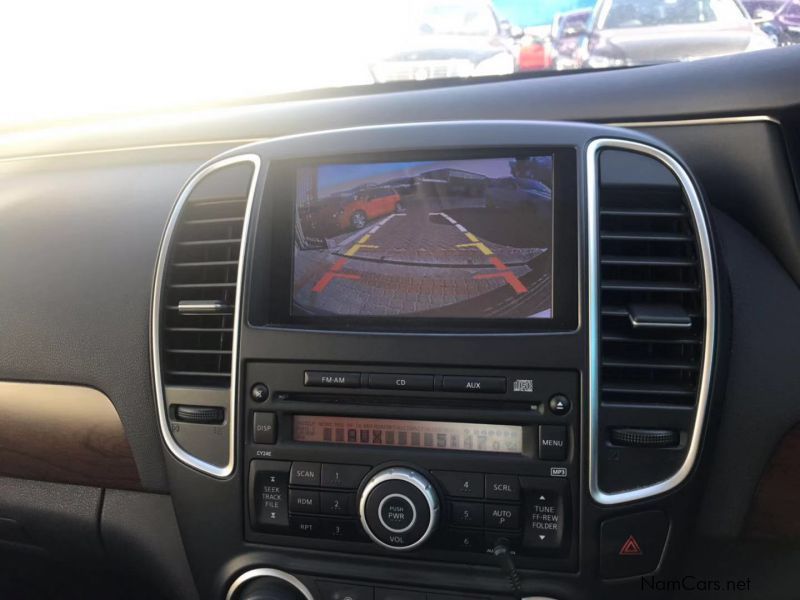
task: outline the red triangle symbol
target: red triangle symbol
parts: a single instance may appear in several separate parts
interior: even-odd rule
[[[619,556],[638,556],[643,554],[643,553],[637,541],[633,535],[630,535],[624,543],[621,548],[619,552]]]

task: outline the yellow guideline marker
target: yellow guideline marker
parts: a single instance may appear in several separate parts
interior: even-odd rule
[[[358,244],[362,244],[362,245],[366,243],[370,237],[370,234],[365,234],[358,242]]]
[[[490,256],[494,253],[483,243],[479,241],[475,243],[459,244],[455,247],[462,248],[475,247],[485,255]]]
[[[360,249],[365,248],[376,249],[380,247],[376,245],[361,244],[363,243],[355,243],[349,250],[345,252],[345,256],[351,257],[355,255]]]
[[[466,237],[472,242],[477,243],[479,243],[479,239],[473,234],[469,232],[465,232]]]

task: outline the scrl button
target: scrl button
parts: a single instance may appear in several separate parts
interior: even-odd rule
[[[515,476],[508,475],[486,474],[485,485],[486,498],[490,499],[505,500],[517,500],[519,497],[519,479]]]

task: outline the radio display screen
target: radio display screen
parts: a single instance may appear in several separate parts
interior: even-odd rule
[[[328,163],[298,166],[296,172],[291,315],[303,317],[336,317],[462,319],[553,319],[554,153],[529,153],[515,156],[398,162]]]
[[[523,454],[523,430],[522,426],[486,424],[365,418],[352,417],[295,415],[293,422],[293,441],[303,442],[392,447]]]

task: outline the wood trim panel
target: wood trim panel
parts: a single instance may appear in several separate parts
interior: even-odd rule
[[[108,397],[98,390],[82,386],[11,382],[0,382],[0,475],[28,479],[101,487],[127,489],[141,489],[139,474],[118,413]]]
[[[800,423],[789,430],[781,440],[762,475],[746,521],[744,538],[756,540],[791,540],[796,542],[800,537],[800,469]]]

